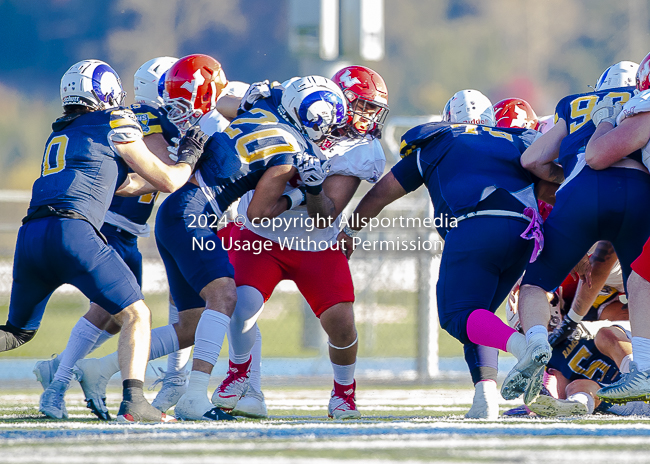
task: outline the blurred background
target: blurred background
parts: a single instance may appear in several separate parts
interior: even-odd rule
[[[640,61],[650,50],[650,2],[646,0],[489,0],[145,0],[0,0],[0,200],[0,319],[5,321],[11,284],[11,270],[16,231],[27,207],[32,183],[39,174],[43,148],[52,122],[60,115],[59,84],[61,76],[74,62],[89,58],[105,60],[121,75],[129,104],[133,97],[133,72],[152,57],[205,53],[220,61],[229,79],[250,82],[268,79],[282,81],[296,75],[321,74],[328,76],[347,64],[364,64],[382,74],[389,88],[391,136],[384,139],[389,168],[397,159],[391,150],[403,129],[439,114],[452,93],[467,88],[478,89],[495,102],[510,96],[528,100],[539,115],[552,114],[556,104],[564,95],[589,91],[605,68],[621,60]],[[355,308],[360,335],[360,366],[367,378],[412,381],[427,381],[456,375],[466,378],[459,343],[439,331],[429,289],[436,276],[439,252],[389,253],[357,252],[351,262],[358,301]],[[269,302],[260,321],[264,339],[264,375],[329,375],[324,338],[316,321],[292,283],[283,283]],[[38,336],[22,349],[0,354],[2,360],[45,357],[63,350],[72,325],[88,306],[80,293],[64,288],[53,296]],[[154,326],[167,323],[166,286],[164,272],[153,239],[143,239],[140,244],[146,261],[144,290],[154,315]],[[385,215],[424,216],[431,213],[426,195],[419,191],[391,208]],[[432,230],[382,230],[383,236],[428,237]],[[0,378],[9,378],[15,369],[2,367]],[[104,354],[115,348],[114,340],[97,353]]]

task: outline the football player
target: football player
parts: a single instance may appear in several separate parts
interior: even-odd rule
[[[15,349],[32,338],[38,328],[51,293],[63,283],[72,284],[105,310],[92,317],[82,319],[76,329],[93,340],[79,348],[81,358],[91,349],[108,320],[113,316],[122,326],[119,348],[119,363],[122,370],[124,393],[117,419],[128,421],[161,421],[167,418],[146,401],[142,391],[150,338],[150,314],[134,275],[99,231],[114,192],[131,196],[154,189],[170,192],[185,184],[198,160],[196,153],[185,153],[174,166],[166,166],[144,145],[142,129],[132,111],[120,107],[125,95],[118,75],[108,64],[97,60],[84,60],[72,66],[64,75],[61,82],[61,93],[64,115],[53,124],[53,131],[46,145],[40,178],[35,181],[29,209],[18,235],[14,264],[14,277],[8,322],[0,328],[0,351]],[[67,385],[55,379],[50,385],[40,404],[51,417],[64,418],[67,414],[63,397]],[[135,174],[126,173],[129,166]]]
[[[495,129],[492,105],[486,97],[474,90],[457,92],[447,104],[443,117],[452,121],[473,121],[469,124],[430,123],[415,127],[403,135],[401,147],[402,160],[365,195],[353,213],[359,221],[353,229],[359,231],[368,219],[374,217],[388,204],[425,184],[430,194],[436,213],[456,218],[448,228],[439,228],[438,232],[445,241],[437,287],[438,310],[441,326],[464,344],[503,349],[514,354],[523,362],[533,363],[532,356],[536,347],[546,342],[546,336],[527,342],[525,337],[504,324],[494,313],[524,270],[530,259],[535,257],[540,243],[541,233],[532,176],[520,166],[519,156],[538,133],[527,129]],[[494,401],[496,383],[490,377],[476,384],[475,403],[478,395],[486,397],[481,417],[491,419],[498,417],[498,401]],[[516,392],[506,391],[504,396],[515,397],[523,393],[532,374],[522,377]],[[488,375],[496,374],[496,356],[491,356],[490,364],[479,366]],[[346,241],[349,256],[352,252],[353,239],[343,234],[339,237]]]
[[[223,133],[217,132],[207,142],[202,162],[191,182],[165,200],[159,210],[156,221],[156,237],[159,251],[165,265],[173,299],[179,311],[179,323],[162,328],[167,335],[156,353],[150,353],[152,359],[194,344],[194,358],[187,391],[178,402],[175,412],[180,418],[191,420],[220,420],[233,418],[213,406],[206,394],[210,373],[216,360],[237,299],[232,267],[222,243],[212,229],[228,206],[249,190],[256,189],[248,210],[249,219],[273,217],[290,208],[298,200],[294,192],[282,195],[286,182],[298,173],[318,188],[325,176],[325,166],[311,160],[314,156],[307,139],[318,141],[325,139],[333,128],[341,123],[345,115],[345,100],[339,88],[329,80],[318,76],[309,76],[298,80],[283,91],[277,91],[234,120]],[[198,129],[192,126],[184,137],[199,140],[205,135]],[[166,79],[166,87],[174,73],[173,66]],[[295,157],[303,160],[294,167]],[[194,151],[204,151],[198,145]]]
[[[649,53],[640,64],[636,77],[637,88],[640,93],[629,100],[621,108],[621,103],[610,98],[599,107],[595,107],[591,117],[596,116],[600,123],[587,147],[585,155],[586,161],[592,169],[599,173],[606,173],[612,171],[612,166],[618,166],[624,163],[629,165],[641,150],[643,165],[635,172],[647,179],[650,153],[648,145],[650,136],[650,59]],[[650,312],[648,297],[650,293],[649,272],[650,245],[646,243],[642,248],[633,250],[635,254],[628,257],[632,269],[628,282],[628,296],[634,358],[629,374],[616,383],[599,390],[598,395],[607,401],[615,403],[622,403],[638,399],[643,400],[650,399],[650,327],[648,316]],[[643,207],[635,213],[643,217],[647,211],[645,204],[646,195],[636,191],[632,196],[627,196],[626,211],[637,205]],[[638,229],[635,233],[647,239],[650,234],[644,229]],[[623,257],[614,243],[622,265],[624,265]],[[629,269],[624,266],[624,278],[628,275]]]
[[[594,411],[619,415],[650,415],[650,407],[643,402],[631,402],[624,406],[602,402],[596,393],[600,386],[608,385],[620,379],[621,374],[629,373],[632,360],[632,349],[630,340],[629,323],[623,322],[618,325],[603,321],[601,322],[587,322],[580,324],[571,336],[553,347],[553,353],[547,365],[547,378],[544,383],[548,387],[532,404],[508,410],[504,415],[529,415],[531,410],[540,416],[565,416],[590,414]],[[511,293],[507,306],[508,319],[511,326],[517,330],[519,323],[517,310],[516,293]],[[552,311],[550,331],[561,317],[561,305],[556,294],[549,294]]]
[[[215,105],[222,95],[236,88],[238,83],[231,84],[226,81],[220,63],[208,55],[195,54],[186,56],[175,62],[165,75],[161,75],[154,94],[163,94],[156,102],[163,105],[159,110],[164,117],[164,127],[171,126],[167,131],[169,134],[160,146],[167,152],[167,147],[172,152],[177,152],[169,145],[175,145],[179,139],[172,133],[184,134],[190,124],[206,122],[203,127],[209,131],[223,130],[227,125],[216,113]],[[97,360],[91,359],[77,361],[76,372],[88,404],[98,417],[105,418],[109,415],[105,403],[105,391],[108,380],[118,371],[117,352]],[[163,380],[163,388],[154,401],[153,406],[162,409],[159,404],[168,402],[169,386],[177,385],[182,388],[186,386],[186,375],[183,369],[189,358],[191,348],[170,353],[168,361],[168,369]],[[174,348],[178,349],[178,339],[174,328],[170,325],[157,328],[152,331],[152,340],[150,352],[151,360],[161,356],[161,352],[167,353]],[[178,311],[170,299],[169,315],[171,324],[179,323]],[[143,87],[143,78],[136,73],[136,87]],[[147,120],[152,126],[151,132],[160,132],[153,120]],[[174,114],[174,124],[169,123],[166,114]],[[160,136],[155,134],[147,137],[147,140]],[[174,153],[169,157],[177,157]]]
[[[231,322],[231,349],[229,374],[214,394],[212,401],[217,406],[235,413],[255,417],[264,417],[268,415],[261,388],[260,369],[261,337],[256,321],[278,283],[284,279],[294,280],[328,335],[329,353],[334,375],[334,386],[328,408],[329,416],[338,419],[354,418],[360,415],[356,407],[354,373],[356,361],[357,337],[353,313],[354,291],[348,262],[335,244],[341,225],[341,214],[363,179],[375,183],[385,168],[385,156],[378,139],[388,111],[387,88],[383,78],[376,72],[364,66],[349,66],[337,72],[332,79],[341,89],[348,102],[346,121],[336,130],[344,136],[334,144],[323,144],[316,153],[330,164],[330,170],[322,186],[322,199],[327,205],[327,226],[318,228],[308,227],[314,216],[313,202],[320,199],[299,179],[293,179],[285,186],[285,192],[291,192],[297,186],[306,189],[305,205],[298,204],[291,210],[279,216],[292,226],[276,230],[246,220],[243,227],[232,227],[226,243],[250,244],[268,242],[270,249],[257,252],[251,247],[242,249],[230,248],[229,255],[235,270],[238,298]],[[238,212],[245,219],[254,192],[249,192],[240,200]],[[327,287],[319,284],[328,281]]]
[[[179,137],[179,133],[175,126],[167,120],[165,111],[162,107],[162,85],[165,73],[178,59],[170,57],[158,57],[146,62],[134,73],[134,96],[136,103],[130,106],[142,127],[144,144],[166,164],[173,164],[168,155],[167,147],[173,144],[172,140]],[[101,230],[110,246],[114,248],[134,274],[140,287],[142,283],[142,257],[137,245],[137,238],[150,236],[147,222],[152,212],[157,192],[136,197],[128,197],[114,196],[108,210]],[[120,327],[112,318],[96,338],[95,327],[88,326],[83,318],[72,330],[68,344],[70,348],[63,351],[59,356],[49,360],[37,362],[33,371],[45,391],[54,379],[68,386],[73,377],[73,368],[79,357],[91,352],[119,331]],[[111,420],[103,402],[98,405],[92,397],[87,399],[89,409],[102,420]],[[91,301],[91,308],[84,318],[89,320],[99,317],[103,309]],[[41,411],[49,417],[57,415],[49,412],[50,404],[47,391],[41,401]]]
[[[540,335],[546,335],[549,313],[546,293],[556,288],[596,242],[604,240],[612,243],[620,261],[624,279],[629,275],[631,262],[641,251],[643,244],[650,234],[650,219],[644,212],[650,204],[650,178],[640,161],[629,158],[619,161],[609,169],[598,171],[586,164],[584,151],[598,124],[608,117],[608,109],[616,102],[626,102],[634,95],[635,87],[616,87],[583,94],[567,96],[558,103],[556,110],[556,125],[540,137],[521,157],[522,165],[540,178],[553,182],[564,181],[556,194],[556,203],[544,225],[545,246],[538,260],[528,267],[520,288],[519,303],[523,322],[532,320]],[[548,359],[550,346],[546,345],[538,356]],[[535,383],[541,386],[541,369]],[[628,200],[635,197],[634,203]],[[554,161],[559,158],[559,165]]]

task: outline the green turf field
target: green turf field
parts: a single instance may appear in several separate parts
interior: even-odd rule
[[[492,422],[462,419],[472,399],[471,390],[447,388],[384,388],[372,387],[358,390],[358,405],[364,416],[358,421],[334,421],[326,418],[328,388],[274,388],[265,390],[271,418],[264,420],[240,419],[235,422],[185,422],[155,425],[125,425],[94,421],[85,408],[81,394],[74,389],[69,392],[67,402],[71,418],[62,422],[42,419],[36,408],[39,391],[3,392],[0,410],[0,462],[76,463],[99,462],[157,463],[162,462],[197,463],[319,463],[342,462],[356,463],[407,462],[489,463],[585,462],[590,463],[648,462],[650,447],[650,418],[620,418],[613,416],[590,416],[585,419],[567,418],[560,420],[533,418],[505,418]],[[107,399],[113,414],[120,398],[119,391],[110,391]],[[502,409],[512,407],[517,402],[503,402]]]

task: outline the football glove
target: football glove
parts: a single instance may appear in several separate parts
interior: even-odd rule
[[[622,110],[623,104],[619,102],[614,103],[612,97],[604,97],[601,101],[597,102],[591,113],[591,117],[596,127],[602,122],[609,122],[612,126],[616,127],[616,118]]]
[[[574,333],[575,333],[579,323],[572,320],[569,316],[565,316],[563,320],[553,331],[549,336],[548,341],[552,348],[556,347],[558,345],[567,339],[572,337]]]
[[[297,169],[302,181],[305,185],[307,193],[314,195],[318,195],[322,190],[322,183],[326,178],[330,170],[330,160],[323,162],[315,156],[304,153],[294,156],[294,165]]]
[[[202,155],[205,144],[210,137],[203,132],[202,132],[198,125],[196,125],[189,128],[178,146],[178,159],[177,164],[184,163],[189,164],[193,171],[201,156]]]
[[[271,88],[270,84],[268,80],[262,81],[251,84],[241,100],[238,112],[240,114],[249,111],[257,100],[270,97],[271,93]]]

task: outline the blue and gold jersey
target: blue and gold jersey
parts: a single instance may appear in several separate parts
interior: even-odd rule
[[[148,235],[148,229],[143,227],[151,216],[158,192],[137,197],[126,197],[114,196],[109,208],[109,212],[106,217],[106,222],[136,235],[144,236]],[[132,104],[131,108],[141,126],[144,137],[153,134],[162,134],[169,145],[173,145],[172,138],[180,138],[180,134],[177,128],[168,120],[166,111],[162,108],[156,108],[152,106],[143,104]]]
[[[126,164],[111,147],[109,140],[112,132],[127,131],[141,133],[140,125],[132,111],[124,108],[120,108],[75,115],[61,118],[53,124],[53,132],[47,140],[41,170],[41,176],[33,184],[32,197],[28,213],[31,213],[40,206],[48,205],[58,209],[71,210],[83,215],[94,226],[99,229],[104,221],[104,217],[117,187],[124,182],[128,170]]]
[[[577,161],[577,155],[584,152],[587,144],[595,131],[595,127],[591,119],[591,113],[596,103],[606,97],[611,97],[614,101],[627,102],[634,94],[635,87],[623,87],[618,88],[580,94],[570,95],[562,99],[556,106],[555,119],[556,124],[562,119],[567,129],[568,134],[561,143],[558,160],[563,168],[565,177],[569,176]]]
[[[532,141],[537,132],[523,129],[497,129],[484,126],[443,123],[428,123],[409,130],[402,138],[401,154],[405,157],[391,169],[393,174],[407,192],[413,191],[424,183],[428,189],[437,215],[449,212],[455,216],[462,215],[472,211],[483,198],[486,189],[504,189],[509,192],[513,193],[525,190],[533,184],[533,176],[521,166],[519,159],[521,154]]]
[[[593,339],[584,337],[575,340],[571,339],[567,340],[554,348],[549,362],[546,367],[558,370],[570,381],[581,379],[586,379],[595,381],[602,384],[610,384],[617,381],[620,377],[620,372],[615,362],[610,358],[602,354],[597,348]]]
[[[314,153],[311,145],[300,132],[280,115],[278,108],[281,96],[281,90],[273,90],[270,98],[259,100],[252,109],[234,119],[224,132],[213,134],[205,145],[205,153],[199,165],[197,177],[201,186],[211,190],[210,195],[218,207],[217,213],[225,211],[232,203],[248,191],[253,189],[267,168],[274,166],[293,164],[294,155],[301,153]]]
[[[180,133],[177,127],[168,120],[167,113],[164,108],[156,108],[152,106],[144,104],[136,103],[130,107],[136,116],[140,124],[145,137],[149,135],[158,133],[162,134],[169,145],[173,145],[172,138],[180,138]]]

